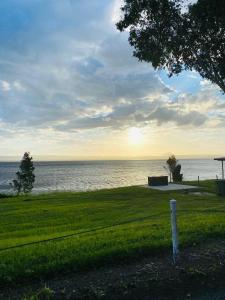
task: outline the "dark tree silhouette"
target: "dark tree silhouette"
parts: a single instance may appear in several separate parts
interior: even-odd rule
[[[190,5],[186,11],[183,10],[183,0],[124,0],[124,6],[121,8],[123,15],[122,19],[117,23],[117,27],[120,31],[129,30],[129,42],[134,48],[134,55],[141,61],[151,62],[155,69],[166,69],[171,77],[174,74],[178,74],[183,70],[196,70],[203,78],[207,79],[216,84],[225,92],[225,0],[198,0],[197,3]]]
[[[179,173],[181,172],[181,165],[179,164],[177,164],[172,174],[173,180],[173,182],[181,182],[183,179],[183,174]]]
[[[31,192],[33,188],[33,184],[35,180],[35,176],[33,172],[34,172],[35,167],[33,165],[33,158],[31,157],[29,152],[25,152],[20,164],[19,170],[16,174],[17,179],[13,180],[13,181],[11,184],[11,185],[18,195],[21,193],[22,193],[26,194]]]

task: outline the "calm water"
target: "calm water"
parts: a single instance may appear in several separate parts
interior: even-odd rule
[[[66,162],[35,162],[35,172],[36,178],[34,192],[41,192],[59,190],[64,190],[81,191],[124,186],[146,184],[147,180],[147,176],[162,175],[167,175],[165,168],[165,160],[140,160],[133,161],[88,161]],[[220,176],[221,168],[220,163],[215,161],[206,159],[187,160],[179,160],[182,166],[182,171],[185,180],[196,180],[199,175],[201,179],[209,179],[216,178],[216,175]],[[8,190],[10,181],[14,178],[15,174],[19,167],[19,163],[7,162],[0,162],[0,192]]]

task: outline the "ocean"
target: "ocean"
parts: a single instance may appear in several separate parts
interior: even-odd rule
[[[167,175],[167,172],[164,167],[166,165],[165,160],[122,160],[114,161],[76,161],[38,162],[34,162],[36,178],[33,191],[35,193],[39,193],[51,191],[81,191],[137,185],[143,185],[147,183],[147,176]],[[197,180],[199,175],[200,180],[207,179],[214,179],[218,176],[221,177],[221,167],[220,162],[215,161],[212,159],[183,159],[178,161],[182,167],[182,172],[185,180]],[[15,177],[15,173],[18,171],[19,163],[11,162],[0,162],[0,192],[10,192],[10,183]]]

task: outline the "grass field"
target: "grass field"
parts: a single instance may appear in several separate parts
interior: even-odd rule
[[[4,198],[0,198],[0,280],[1,284],[25,280],[69,271],[88,269],[105,264],[114,264],[118,262],[125,262],[132,259],[167,251],[171,250],[171,244],[169,200],[174,197],[177,201],[179,236],[181,247],[200,242],[210,238],[224,237],[225,231],[225,201],[214,194],[204,195],[191,195],[179,192],[161,192],[139,187],[127,187],[117,189],[78,193],[55,193],[35,196]],[[214,192],[214,183],[210,181],[204,181],[200,183],[203,191]],[[54,238],[75,234],[55,241]],[[39,241],[45,242],[32,244]],[[196,182],[189,182],[190,185]]]

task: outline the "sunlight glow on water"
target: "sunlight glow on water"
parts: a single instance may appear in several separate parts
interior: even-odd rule
[[[146,184],[148,176],[167,175],[165,168],[165,160],[139,160],[131,161],[92,161],[58,162],[35,162],[35,171],[36,179],[34,188],[34,192],[59,191],[79,191],[92,190],[117,187]],[[184,180],[197,180],[198,175],[202,179],[215,179],[217,174],[220,177],[221,168],[220,163],[213,160],[206,159],[196,160],[179,160],[182,166],[182,172],[184,175]],[[18,169],[19,163],[0,162],[0,191],[4,191],[9,189],[9,183],[14,177]]]

